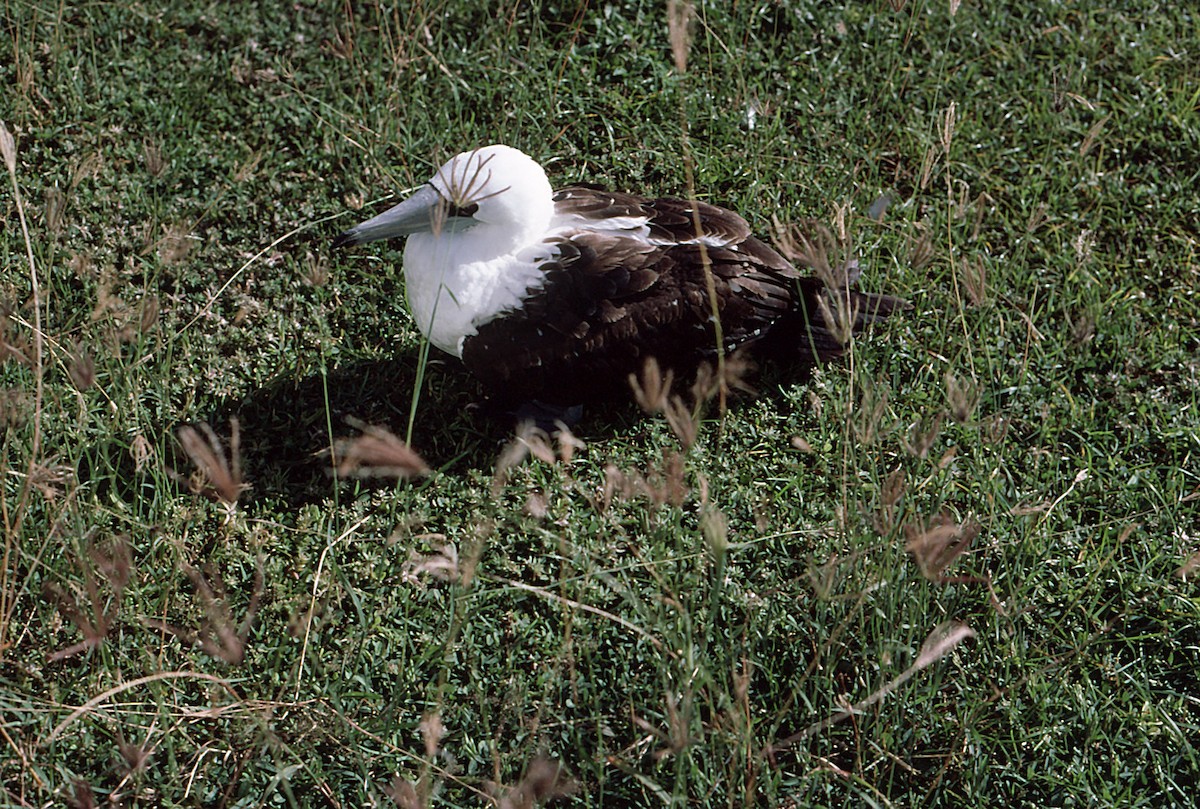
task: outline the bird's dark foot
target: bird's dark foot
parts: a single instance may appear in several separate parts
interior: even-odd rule
[[[570,429],[577,425],[583,417],[583,405],[564,406],[546,403],[536,400],[531,400],[520,405],[509,412],[518,424],[525,422],[531,423],[536,427],[548,433],[552,434],[560,429],[560,425]]]
[[[560,425],[569,429],[574,427],[581,421],[583,414],[583,405],[566,406],[531,400],[515,405],[511,402],[501,402],[494,400],[486,400],[477,406],[477,411],[488,419],[513,426],[523,423],[529,423],[547,433],[552,434],[560,429]]]

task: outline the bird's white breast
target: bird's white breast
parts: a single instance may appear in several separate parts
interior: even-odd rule
[[[484,228],[475,228],[467,239],[458,234],[417,234],[409,237],[405,251],[404,270],[408,303],[418,327],[434,346],[461,358],[463,341],[485,323],[503,313],[520,307],[529,290],[539,288],[543,282],[542,264],[550,255],[549,246],[539,241],[514,251],[497,255],[489,249]]]

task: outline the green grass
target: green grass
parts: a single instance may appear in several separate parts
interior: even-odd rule
[[[0,500],[5,552],[0,594],[0,804],[161,806],[478,805],[507,794],[540,759],[562,763],[576,787],[562,805],[1189,806],[1200,770],[1200,589],[1176,573],[1200,548],[1200,262],[1199,19],[1186,4],[892,4],[717,3],[697,8],[685,73],[677,70],[662,4],[413,4],[136,4],[7,4],[0,117],[16,139],[15,173],[4,178],[0,240]],[[357,417],[404,435],[420,363],[394,245],[332,254],[329,240],[462,148],[505,141],[543,161],[556,185],[585,181],[658,194],[695,194],[742,211],[763,236],[780,220],[844,221],[870,290],[905,296],[914,306],[807,381],[768,371],[759,398],[710,415],[687,450],[660,417],[639,417],[633,406],[594,410],[577,431],[588,447],[553,465],[533,458],[494,480],[506,435],[465,411],[480,391],[451,361],[424,368],[413,442],[435,471],[417,482],[333,482],[315,457]],[[227,441],[236,415],[248,490],[233,508],[195,496],[169,473],[192,471],[177,428],[206,421]],[[943,574],[926,577],[904,544],[940,515],[980,532]],[[804,735],[806,729],[871,696],[913,666],[928,635],[949,620],[977,633],[847,720]],[[456,577],[423,568],[449,544],[457,556]],[[616,470],[658,486],[657,498],[617,486]],[[867,211],[885,194],[891,202],[878,222]]]

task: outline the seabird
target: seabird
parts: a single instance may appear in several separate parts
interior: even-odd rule
[[[717,352],[714,298],[724,353],[746,348],[806,366],[841,355],[844,338],[901,305],[897,298],[849,290],[855,271],[837,288],[801,272],[753,234],[741,215],[703,202],[638,196],[576,185],[554,192],[542,167],[523,152],[501,144],[457,154],[405,201],[337,236],[335,247],[406,236],[403,265],[408,303],[418,328],[434,346],[462,360],[496,402],[511,405],[532,401],[570,407],[629,391],[629,375],[639,373],[648,357],[685,375]],[[838,312],[848,313],[849,329],[836,323]]]

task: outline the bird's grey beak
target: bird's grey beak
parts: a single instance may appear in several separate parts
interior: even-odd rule
[[[446,220],[446,208],[441,196],[433,187],[427,184],[407,199],[388,210],[340,234],[334,241],[333,247],[359,244],[423,232],[436,232]]]

